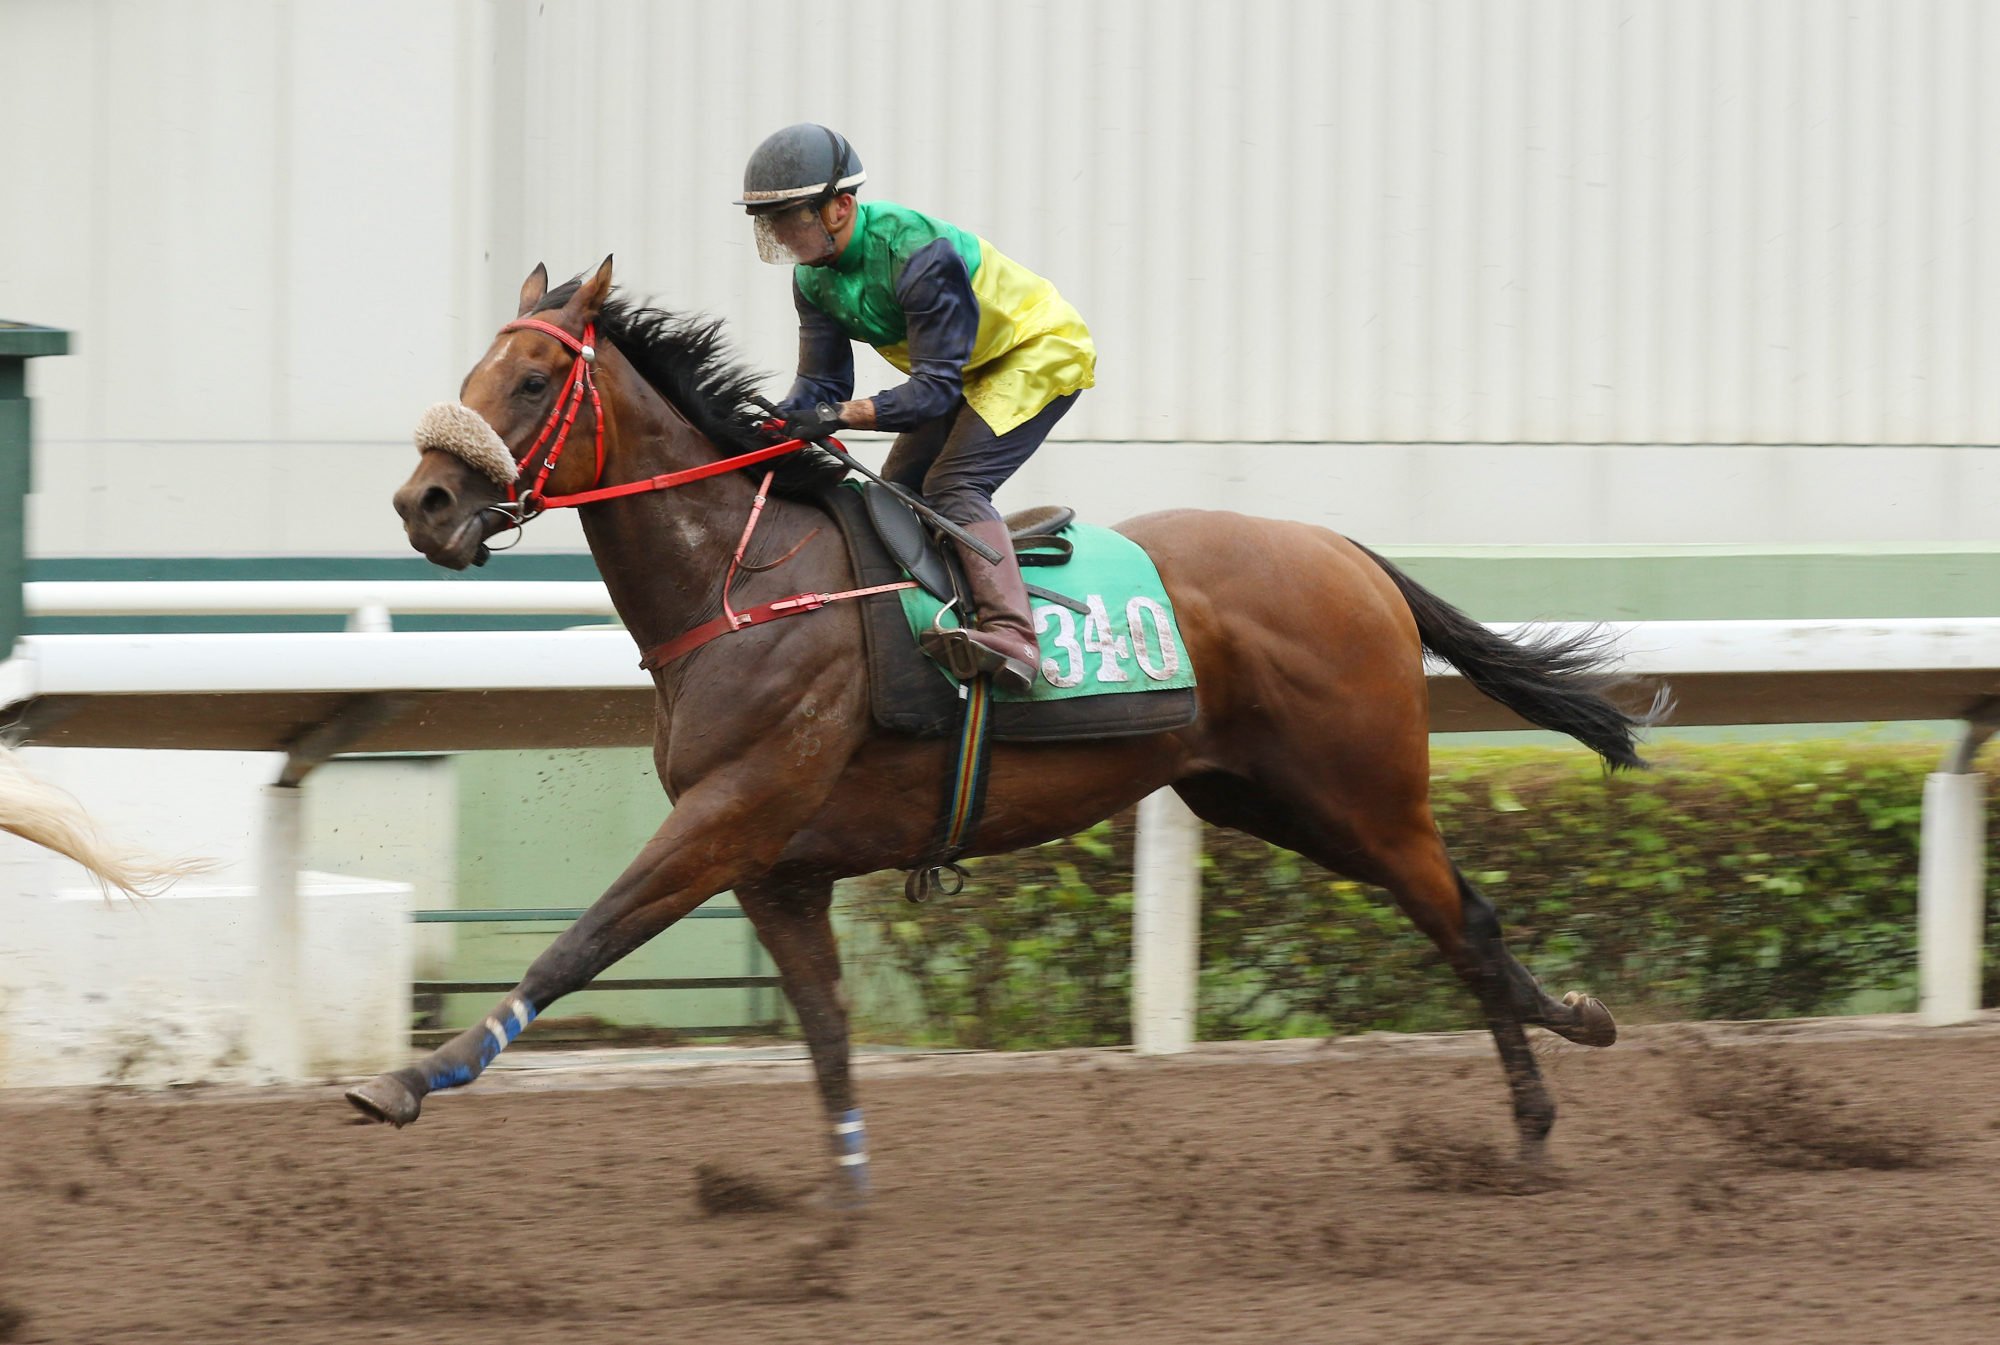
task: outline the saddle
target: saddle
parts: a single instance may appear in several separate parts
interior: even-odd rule
[[[818,500],[840,525],[859,587],[892,583],[909,576],[940,602],[963,601],[964,583],[953,546],[941,543],[920,517],[891,491],[871,483],[859,489],[839,485],[822,492]],[[874,719],[884,729],[926,738],[957,734],[965,711],[955,683],[917,647],[899,594],[891,592],[860,599]],[[998,741],[1057,741],[1145,735],[1192,723],[1197,709],[1192,688],[1181,688],[1047,701],[995,702],[991,715],[991,736]],[[1060,534],[1074,522],[1075,510],[1061,506],[1040,506],[1005,518],[1023,571],[1060,567],[1071,558],[1072,542]],[[1054,588],[1029,583],[1029,596],[1083,613],[1087,604]]]
[[[956,548],[943,545],[923,519],[895,493],[869,482],[861,491],[868,519],[891,558],[940,601],[963,601],[967,592]],[[1045,504],[1005,518],[1021,567],[1062,565],[1074,551],[1071,542],[1058,534],[1075,519],[1075,509]],[[1083,611],[1083,604],[1054,591],[1029,585],[1029,594]]]

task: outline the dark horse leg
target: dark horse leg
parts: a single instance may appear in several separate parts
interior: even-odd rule
[[[1594,997],[1572,994],[1557,1002],[1505,946],[1497,912],[1450,860],[1434,827],[1426,844],[1412,836],[1407,852],[1388,857],[1380,879],[1413,922],[1432,940],[1475,995],[1494,1040],[1509,1084],[1523,1160],[1540,1161],[1557,1112],[1524,1033],[1524,1024],[1541,1025],[1570,1040],[1593,1046],[1611,1046],[1617,1030],[1609,1012]]]
[[[839,952],[830,917],[832,884],[825,878],[792,878],[777,872],[761,882],[737,887],[737,898],[776,965],[807,1042],[829,1128],[835,1166],[831,1198],[836,1207],[852,1207],[864,1202],[869,1192],[868,1157],[861,1110],[856,1105],[851,1082],[847,1000],[842,988]]]
[[[1609,1046],[1617,1036],[1611,1015],[1598,1000],[1575,993],[1555,1001],[1505,946],[1495,909],[1452,864],[1420,789],[1413,794],[1392,789],[1337,790],[1330,796],[1293,795],[1281,802],[1237,777],[1210,775],[1185,781],[1176,787],[1196,813],[1215,823],[1240,829],[1297,852],[1334,871],[1386,888],[1401,908],[1433,942],[1476,996],[1497,1047],[1508,1084],[1524,1160],[1540,1160],[1557,1112],[1526,1039],[1524,1024],[1540,1025],[1582,1045]]]
[[[399,1126],[417,1119],[423,1098],[432,1091],[468,1085],[537,1016],[561,996],[583,988],[609,966],[663,931],[716,893],[756,879],[768,869],[797,820],[776,809],[749,807],[756,795],[725,787],[701,790],[686,797],[613,885],[533,962],[520,982],[483,1021],[442,1045],[413,1066],[384,1074],[347,1092],[347,1099],[367,1116]]]

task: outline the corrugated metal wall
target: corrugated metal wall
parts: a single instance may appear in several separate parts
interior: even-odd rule
[[[760,364],[788,366],[793,332],[784,275],[757,263],[733,196],[745,154],[768,129],[804,117],[840,124],[866,155],[873,191],[959,220],[1057,281],[1098,331],[1101,386],[1064,425],[1065,438],[1147,442],[2000,443],[2000,218],[1984,148],[2000,141],[2000,18],[1981,0],[1257,0],[1097,0],[962,6],[914,0],[402,4],[10,0],[0,12],[0,312],[77,327],[80,355],[36,371],[64,490],[43,537],[113,547],[95,506],[124,510],[113,481],[215,480],[286,510],[303,462],[402,441],[416,409],[453,389],[537,259],[567,273],[615,250],[623,280],[672,304],[725,314]],[[365,547],[394,550],[396,534],[370,494]]]
[[[74,327],[79,355],[35,370],[45,392],[41,427],[50,436],[113,443],[173,439],[212,443],[370,440],[397,429],[462,371],[452,281],[484,214],[460,171],[469,112],[459,105],[457,67],[476,63],[466,10],[390,3],[263,4],[234,0],[157,4],[123,1],[9,0],[0,14],[0,314]]]
[[[873,191],[946,214],[1056,279],[1099,331],[1102,383],[1065,428],[1072,437],[1176,440],[1943,443],[2000,441],[2000,380],[1979,377],[2000,348],[2000,219],[1978,149],[2000,141],[2000,15],[1977,0],[1654,0],[1266,0],[1135,0],[967,6],[905,1],[544,5],[522,2],[498,11],[499,86],[531,89],[523,113],[498,133],[501,251],[536,243],[567,267],[615,247],[636,279],[733,316],[759,354],[781,360],[787,337],[784,286],[754,266],[740,225],[718,206],[761,132],[799,117],[838,122],[865,152]]]

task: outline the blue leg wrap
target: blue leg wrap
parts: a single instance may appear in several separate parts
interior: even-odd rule
[[[476,1065],[462,1062],[426,1062],[421,1066],[427,1086],[432,1090],[462,1086],[472,1081],[504,1050],[537,1015],[536,1008],[523,997],[515,997],[505,1001],[474,1030],[481,1032]]]
[[[861,1112],[858,1108],[843,1112],[832,1128],[837,1162],[845,1172],[856,1194],[867,1194],[870,1188],[866,1135]]]

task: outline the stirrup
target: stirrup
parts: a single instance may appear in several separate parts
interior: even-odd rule
[[[942,894],[948,897],[958,895],[963,890],[968,871],[956,862],[946,862],[913,870],[907,873],[904,892],[906,901],[914,905],[926,904],[934,894]]]
[[[983,676],[991,676],[996,687],[1017,694],[1025,694],[1032,690],[1037,670],[1034,666],[995,650],[973,638],[973,632],[960,628],[927,630],[921,635],[919,642],[925,653],[941,664],[959,681],[964,682]]]

